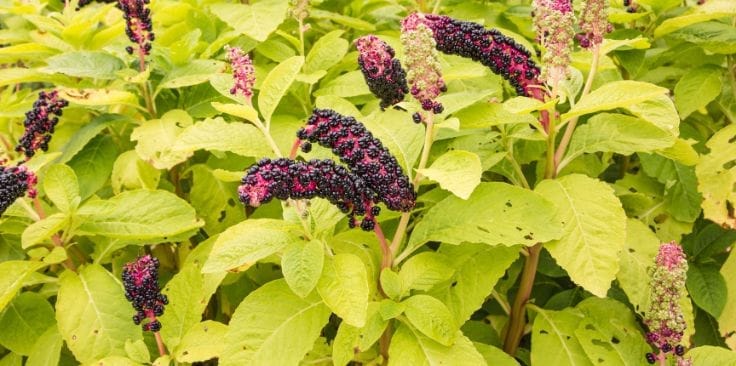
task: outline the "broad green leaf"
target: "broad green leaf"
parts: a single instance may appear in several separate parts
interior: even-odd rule
[[[304,57],[300,56],[294,56],[280,63],[270,71],[261,85],[258,97],[258,104],[259,110],[265,121],[270,121],[273,114],[280,102],[295,79],[297,74],[304,64]]]
[[[368,314],[365,326],[361,328],[353,327],[345,322],[341,322],[334,340],[332,344],[332,358],[334,365],[339,365],[343,366],[353,359],[355,354],[366,351],[379,339],[388,324],[382,317],[379,311],[380,305],[376,302],[371,302],[368,308]]]
[[[186,266],[168,282],[161,292],[167,296],[169,302],[164,313],[159,319],[162,325],[161,334],[168,349],[176,349],[184,335],[196,324],[200,322],[204,311],[212,294],[205,291],[201,266],[193,265]]]
[[[606,110],[628,106],[646,101],[661,95],[666,95],[668,90],[654,84],[644,82],[628,80],[607,83],[581,98],[570,111],[560,116],[564,121],[574,117],[596,112]]]
[[[720,316],[727,302],[727,282],[721,274],[717,266],[693,263],[689,265],[686,283],[688,292],[696,305],[710,314],[716,319]]]
[[[84,106],[109,106],[118,104],[129,105],[137,105],[137,96],[134,94],[126,91],[109,89],[93,89],[89,88],[85,89],[59,88],[59,96],[67,100],[72,104],[76,104]]]
[[[132,122],[131,117],[115,114],[102,114],[92,119],[92,121],[86,124],[75,133],[62,149],[63,153],[58,158],[56,162],[61,163],[66,163],[84,148],[92,139],[109,126]]]
[[[671,98],[665,94],[660,94],[644,101],[629,105],[624,105],[619,107],[626,109],[634,115],[653,124],[663,130],[668,131],[674,136],[678,136],[680,119],[675,106]]]
[[[0,263],[0,311],[4,310],[8,303],[12,300],[23,285],[24,281],[37,270],[44,266],[41,262],[21,261],[5,261]]]
[[[86,77],[96,79],[104,79],[111,80],[117,78],[116,72],[124,68],[125,66],[122,60],[108,53],[99,51],[73,51],[59,54],[46,60],[47,66],[44,70],[49,73],[61,73],[69,76],[82,78]]]
[[[78,180],[80,197],[84,200],[91,196],[107,184],[110,176],[115,158],[117,154],[117,149],[110,136],[104,135],[100,135],[90,141],[83,149],[66,164],[74,170]]]
[[[718,54],[731,54],[736,53],[736,28],[729,24],[716,21],[707,21],[709,22],[696,23],[680,29],[670,34],[670,36],[681,40],[697,44],[704,49],[710,52]]]
[[[322,272],[324,261],[324,243],[319,240],[312,240],[304,244],[297,243],[287,248],[281,259],[281,267],[285,280],[294,293],[303,298],[307,296],[316,286]]]
[[[81,201],[79,194],[79,187],[76,175],[72,169],[65,165],[53,165],[46,172],[43,183],[44,190],[48,198],[63,212],[67,213],[76,209]]]
[[[654,36],[658,38],[689,25],[715,19],[736,15],[736,4],[730,0],[712,0],[693,8],[684,14],[679,16],[666,19],[655,29]]]
[[[63,344],[63,340],[56,325],[54,325],[47,329],[38,339],[33,346],[26,362],[25,366],[46,366],[59,364],[60,355]]]
[[[380,273],[380,278],[379,278],[381,290],[388,298],[394,300],[399,301],[402,296],[403,288],[401,280],[398,274],[390,268],[383,268]]]
[[[267,144],[261,132],[253,125],[235,122],[231,123],[225,122],[222,118],[218,117],[196,123],[183,130],[177,137],[171,149],[175,154],[183,156],[190,156],[192,152],[200,149],[230,152],[243,156],[258,157],[275,154]]]
[[[118,194],[125,190],[132,190],[141,188],[150,189],[156,189],[160,180],[160,171],[147,162],[142,160],[134,150],[129,150],[119,155],[115,161],[111,177],[111,183],[114,194]]]
[[[499,348],[483,343],[475,342],[474,343],[475,348],[481,353],[487,364],[491,365],[500,366],[520,366],[519,362]]]
[[[703,195],[704,200],[702,204],[704,217],[726,228],[736,229],[736,217],[733,212],[733,208],[736,204],[736,167],[734,163],[736,159],[736,146],[733,142],[736,137],[736,124],[727,126],[714,134],[705,145],[710,149],[710,153],[703,155],[695,170],[698,181],[698,189]]]
[[[620,268],[616,276],[620,286],[626,294],[635,311],[642,313],[646,312],[648,308],[650,288],[649,281],[641,279],[649,278],[648,270],[654,263],[654,259],[658,251],[660,241],[652,231],[640,221],[633,219],[628,219],[626,226],[626,245],[619,255],[620,261]]]
[[[678,81],[674,89],[675,97],[675,104],[682,119],[684,119],[695,111],[705,107],[717,97],[721,91],[721,79],[722,69],[714,66],[703,66],[689,71]]]
[[[131,317],[135,311],[125,298],[123,287],[114,276],[99,265],[86,265],[78,274],[68,271],[64,272],[58,281],[60,286],[56,306],[56,317],[60,333],[77,360],[83,362],[90,362],[108,356],[127,356],[124,345],[127,340],[135,341],[142,339],[141,328],[132,322]]]
[[[203,224],[196,218],[194,209],[185,201],[172,193],[165,191],[132,190],[124,192],[107,200],[98,200],[89,202],[78,209],[78,215],[82,220],[77,232],[82,235],[100,235],[133,243],[153,243],[174,241],[178,239],[187,238]]]
[[[193,150],[174,150],[174,145],[178,142],[177,137],[188,127],[192,125],[192,117],[186,112],[182,110],[171,110],[156,120],[150,120],[133,130],[130,139],[138,142],[135,149],[141,159],[149,163],[158,169],[169,169],[185,160],[192,155]]]
[[[305,73],[312,73],[319,70],[327,70],[338,62],[344,57],[348,50],[349,45],[348,41],[339,37],[345,32],[341,30],[336,30],[321,36],[312,46],[306,57],[304,68]]]
[[[419,331],[436,342],[446,346],[451,346],[456,338],[459,330],[454,318],[446,306],[439,300],[431,296],[421,294],[412,296],[403,302],[406,307],[404,313],[411,324]]]
[[[590,360],[593,360],[600,364],[613,365],[625,365],[636,366],[641,365],[646,353],[651,349],[646,341],[635,316],[624,304],[611,299],[590,297],[578,304],[576,308],[585,316],[575,331],[575,335]],[[615,314],[614,318],[610,314]]]
[[[474,312],[480,309],[485,300],[491,293],[498,280],[505,274],[507,269],[518,257],[518,247],[509,247],[501,246],[493,247],[481,244],[441,245],[439,252],[449,260],[450,267],[455,269],[455,274],[450,280],[450,284],[443,286],[438,286],[428,294],[441,300],[449,309],[454,316],[457,324],[464,324]],[[408,261],[404,266],[409,265]]]
[[[296,365],[313,346],[323,327],[329,319],[330,311],[317,294],[313,293],[309,296],[303,299],[292,293],[285,281],[276,280],[262,286],[248,295],[240,304],[229,322],[228,331],[224,340],[226,345],[218,362],[221,366],[239,365]]]
[[[239,33],[244,34],[258,41],[265,41],[269,35],[285,20],[287,10],[289,2],[286,0],[264,0],[250,5],[242,4],[220,3],[213,4],[210,9],[214,15],[215,15]]]
[[[613,51],[622,47],[628,47],[631,49],[646,49],[652,46],[649,40],[640,36],[638,36],[632,39],[604,39],[601,48],[601,54],[607,54]]]
[[[158,85],[156,95],[161,89],[180,88],[195,85],[207,82],[213,74],[224,71],[225,65],[222,61],[199,59],[195,59],[183,66],[175,68],[166,74],[164,78]]]
[[[226,103],[212,102],[211,104],[213,108],[220,112],[232,115],[243,119],[248,121],[255,122],[259,121],[258,113],[252,106],[248,105],[244,105],[232,103]]]
[[[674,145],[664,149],[658,150],[657,154],[661,155],[667,158],[687,166],[695,166],[699,160],[699,155],[691,145],[691,143],[680,138],[677,138]]]
[[[0,358],[0,366],[23,366],[23,356],[16,354],[12,352],[8,352],[1,360]]]
[[[22,248],[25,249],[41,243],[50,238],[61,230],[65,229],[69,224],[69,216],[62,213],[55,213],[26,227],[21,237]]]
[[[203,218],[205,222],[205,229],[209,235],[216,234],[237,223],[245,219],[245,215],[242,206],[238,203],[237,188],[237,184],[230,182],[223,182],[215,177],[210,167],[204,164],[197,164],[190,168],[193,175],[193,184],[190,190],[190,202],[197,212],[199,217]]]
[[[552,180],[544,180],[535,188],[536,192],[553,202],[557,209],[556,215],[564,222],[564,232],[561,238],[545,245],[560,266],[566,270],[573,281],[597,296],[604,298],[619,269],[619,252],[625,248],[626,215],[618,199],[611,188],[604,182],[583,175],[575,174]]]
[[[668,212],[677,220],[687,222],[694,222],[700,214],[701,210],[702,195],[697,191],[697,179],[694,167],[690,166],[686,166],[658,155],[650,155],[640,154],[639,156],[642,168],[646,174],[657,179],[661,183],[665,184],[665,190],[664,201],[667,207]]]
[[[531,124],[535,124],[535,118],[530,114],[517,115],[507,110],[504,104],[498,103],[476,103],[459,111],[454,114],[460,121],[461,127],[465,129],[484,128],[505,124],[527,123]]]
[[[331,12],[319,9],[315,7],[309,10],[310,17],[317,19],[326,19],[334,21],[336,23],[361,31],[366,31],[370,32],[376,30],[375,25],[367,21],[338,13]]]
[[[345,98],[366,95],[371,93],[360,70],[355,70],[343,74],[321,86],[322,87],[313,93],[314,97],[327,96],[336,96]]]
[[[365,118],[361,121],[374,136],[379,139],[397,160],[404,171],[411,177],[410,170],[418,158],[421,152],[423,142],[424,130],[421,126],[411,122],[411,115],[407,112],[390,109],[383,112],[377,112]]]
[[[532,341],[534,345],[531,349],[531,360],[532,364],[592,366],[593,364],[588,358],[583,348],[575,334],[575,331],[584,319],[583,313],[579,310],[570,308],[560,311],[544,310],[540,308],[535,308],[536,316],[534,320],[532,331]]]
[[[225,348],[223,341],[227,333],[228,329],[227,325],[215,321],[207,320],[193,326],[184,336],[180,344],[172,352],[174,357],[177,362],[183,362],[187,363],[200,362],[215,358],[220,356]]]
[[[18,354],[24,355],[28,355],[33,351],[33,346],[50,327],[54,326],[55,322],[54,315],[54,310],[45,298],[38,294],[33,292],[26,292],[15,297],[0,316],[0,329],[4,329],[0,334],[0,345]]]
[[[727,290],[727,300],[723,310],[718,318],[718,324],[719,332],[722,336],[726,337],[726,341],[732,349],[736,349],[736,281],[732,281],[732,274],[736,272],[736,252],[732,251],[729,255],[728,258],[721,268],[720,273],[723,278],[729,278],[726,282]]]
[[[233,269],[244,265],[248,265],[277,252],[291,243],[302,241],[297,234],[299,229],[299,225],[287,223],[281,220],[267,219],[250,219],[230,227],[219,235],[209,256],[203,268],[204,273],[220,272]]]
[[[692,359],[693,365],[698,366],[716,365],[723,366],[736,366],[736,352],[720,347],[704,345],[704,346],[697,347],[688,351],[685,357]]]
[[[22,83],[31,82],[47,82],[55,84],[59,83],[63,84],[71,82],[67,76],[57,75],[52,75],[47,73],[41,68],[10,67],[0,70],[0,86],[5,86]]]
[[[636,152],[648,152],[669,147],[674,143],[674,138],[671,134],[644,120],[622,114],[600,113],[589,119],[587,123],[576,128],[570,143],[568,151],[560,166],[564,166],[584,153],[607,152],[613,152],[625,155],[629,155]]]
[[[326,305],[346,323],[356,327],[364,327],[366,320],[368,303],[370,291],[367,275],[363,262],[355,255],[344,253],[330,257],[324,262],[322,274],[317,284],[316,289]]]
[[[435,285],[451,278],[456,271],[450,265],[450,259],[443,255],[432,251],[420,253],[411,257],[402,265],[398,276],[404,293],[407,294],[411,290],[427,291]]]
[[[400,324],[393,335],[389,349],[389,366],[406,365],[426,366],[433,365],[474,366],[486,365],[485,360],[474,346],[472,342],[459,331],[455,334],[456,340],[451,346],[446,346],[436,342],[414,329],[404,324]]]
[[[98,360],[94,360],[88,364],[110,366],[142,366],[144,365],[134,361],[127,357],[119,356],[108,356]],[[169,364],[167,363],[158,366],[166,366]],[[158,365],[155,362],[154,365]]]
[[[127,340],[125,344],[125,348],[127,356],[135,362],[146,363],[150,363],[150,354],[146,345],[144,341],[139,339],[140,340],[133,341]]]
[[[12,64],[22,60],[35,59],[48,59],[52,56],[58,53],[58,50],[36,43],[28,42],[30,43],[24,43],[6,46],[0,49],[0,62],[7,64]]]
[[[475,188],[480,182],[482,171],[480,158],[475,154],[471,152],[459,150],[451,150],[442,155],[434,161],[430,167],[417,171],[421,174],[439,183],[441,187],[451,192],[462,199],[468,199]]]
[[[562,233],[562,224],[555,218],[553,205],[539,194],[507,184],[494,182],[492,183],[481,183],[467,200],[452,196],[445,198],[427,211],[424,217],[417,225],[413,231],[409,241],[409,247],[417,247],[429,241],[438,241],[451,244],[472,243],[484,243],[490,245],[503,245],[510,246],[518,244],[531,245],[559,238]]]

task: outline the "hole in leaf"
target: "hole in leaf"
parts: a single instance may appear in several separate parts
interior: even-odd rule
[[[620,342],[620,340],[614,336],[614,337],[611,338],[611,342],[614,344],[619,344]]]

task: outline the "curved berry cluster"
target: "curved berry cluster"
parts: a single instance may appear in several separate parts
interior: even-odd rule
[[[512,39],[504,35],[497,30],[484,28],[481,24],[457,20],[443,15],[412,13],[403,22],[424,24],[433,31],[437,49],[444,53],[468,57],[490,68],[493,72],[502,76],[512,84],[519,95],[541,98],[541,90],[537,87],[542,84],[539,80],[540,69],[531,58],[530,52]]]
[[[0,165],[0,215],[4,213],[11,204],[17,199],[23,196],[27,193],[30,198],[36,197],[35,185],[37,181],[36,175],[24,166],[5,167]]]
[[[136,325],[140,324],[143,320],[147,319],[150,321],[142,326],[144,331],[158,332],[161,328],[161,323],[155,318],[164,314],[164,306],[168,304],[168,300],[166,296],[162,294],[158,284],[158,274],[159,260],[151,255],[145,255],[132,262],[125,265],[123,269],[122,276],[126,297],[132,304],[137,313],[133,316],[133,320]]]
[[[124,18],[126,22],[126,34],[131,41],[137,45],[137,51],[141,56],[150,54],[151,48],[151,43],[154,39],[154,34],[152,31],[151,10],[145,5],[149,4],[150,0],[119,0],[117,6],[124,14]],[[135,50],[133,46],[129,46],[125,48],[129,54],[133,54]]]
[[[568,73],[567,69],[571,61],[571,48],[575,33],[573,28],[574,22],[574,17],[571,0],[533,0],[534,10],[534,27],[537,34],[537,41],[545,48],[542,60],[544,65],[542,76],[553,88],[566,78]]]
[[[644,320],[649,330],[646,336],[648,342],[660,351],[660,355],[648,354],[647,361],[661,357],[666,357],[667,353],[673,352],[678,359],[684,354],[684,348],[679,344],[686,328],[686,323],[679,302],[684,290],[688,265],[681,246],[674,242],[661,244],[655,260],[655,266],[650,269],[651,282],[650,305]],[[678,365],[684,361],[687,365],[687,360],[678,360]]]
[[[585,0],[582,5],[579,24],[581,32],[575,36],[582,48],[590,48],[598,45],[602,43],[604,34],[611,32],[614,29],[607,19],[608,0]]]
[[[375,216],[379,214],[380,208],[375,206],[376,196],[361,178],[331,160],[312,160],[308,162],[299,162],[283,158],[273,160],[265,158],[249,168],[238,189],[240,200],[249,206],[256,207],[275,198],[282,200],[289,199],[310,199],[316,197],[321,197],[336,205],[341,211],[349,215],[349,224],[351,228],[357,225],[356,216],[363,216],[360,226],[364,230],[368,231],[373,230],[375,223]]]
[[[24,133],[15,149],[16,151],[24,153],[27,158],[32,157],[39,150],[48,151],[48,144],[61,115],[63,108],[69,105],[67,101],[59,97],[57,91],[47,92],[43,91],[39,93],[39,98],[34,102],[32,110],[26,112],[24,124],[25,129]]]
[[[394,156],[362,124],[352,117],[342,115],[332,110],[326,109],[315,109],[306,126],[300,129],[297,133],[298,138],[312,143],[316,142],[325,147],[330,148],[335,155],[339,156],[341,161],[346,164],[353,173],[364,179],[368,187],[376,193],[378,200],[385,203],[389,209],[408,212],[415,206],[416,194],[411,183]],[[302,149],[309,149],[310,144],[303,144]]]
[[[439,58],[436,48],[437,44],[433,37],[433,32],[425,25],[408,18],[402,21],[401,41],[406,53],[405,59],[408,71],[408,79],[411,86],[410,90],[413,96],[420,102],[423,109],[435,113],[441,113],[444,108],[436,99],[443,92],[447,90],[441,74]]]
[[[255,70],[250,56],[237,47],[226,47],[227,53],[227,57],[231,65],[233,75],[234,85],[230,90],[231,95],[236,95],[239,93],[245,97],[249,104],[253,95],[253,87],[255,83]]]
[[[366,82],[371,92],[377,97],[381,99],[380,106],[382,110],[390,106],[403,101],[405,94],[409,92],[406,79],[406,75],[399,60],[395,58],[395,53],[393,48],[373,35],[367,35],[356,40],[355,43],[359,53],[358,62]]]

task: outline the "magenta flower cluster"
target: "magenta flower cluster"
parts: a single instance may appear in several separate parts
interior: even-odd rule
[[[381,100],[380,107],[384,109],[402,101],[409,90],[406,79],[406,74],[399,60],[395,58],[395,53],[393,48],[373,35],[369,35],[357,39],[355,43],[359,53],[358,62],[366,82],[371,92]]]
[[[0,215],[4,213],[11,204],[17,199],[27,194],[32,198],[36,196],[35,186],[37,182],[37,178],[35,174],[24,166],[19,166],[7,167],[0,165]]]
[[[607,19],[608,0],[587,0],[582,3],[583,7],[581,11],[579,25],[582,32],[575,35],[581,47],[588,48],[597,46],[601,44],[603,40],[603,36],[614,29]]]
[[[23,152],[27,158],[33,157],[38,150],[47,151],[49,142],[61,115],[63,108],[69,105],[67,101],[59,97],[57,91],[47,92],[43,91],[39,93],[39,98],[34,102],[32,110],[26,112],[24,123],[25,130],[15,150],[19,152]]]
[[[159,260],[151,255],[145,255],[125,265],[122,272],[122,278],[127,300],[131,302],[136,314],[132,317],[136,325],[140,324],[145,320],[149,320],[142,327],[144,331],[158,332],[161,328],[161,324],[156,318],[164,314],[164,306],[168,304],[168,300],[166,296],[162,294],[158,282],[158,276]]]
[[[141,56],[150,54],[151,48],[151,43],[154,39],[154,34],[152,30],[151,11],[147,6],[150,0],[119,0],[117,6],[124,14],[124,18],[126,22],[126,34],[131,41],[136,45],[136,47],[130,46],[126,47],[126,50],[130,55],[137,51]]]
[[[237,47],[227,47],[227,57],[231,65],[234,83],[233,87],[229,90],[232,95],[237,95],[239,94],[245,97],[247,102],[250,103],[253,95],[253,87],[255,83],[255,70],[250,56]]]

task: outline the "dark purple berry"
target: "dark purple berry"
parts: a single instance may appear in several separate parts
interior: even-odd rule
[[[303,142],[300,147],[302,152],[307,153],[309,153],[312,149],[312,144],[308,142]]]
[[[661,348],[662,352],[667,353],[668,353],[673,350],[672,346],[668,343],[664,343]]]
[[[124,14],[123,16],[126,22],[126,28],[125,32],[128,37],[137,47],[137,51],[144,55],[150,54],[151,48],[151,42],[155,38],[152,31],[151,11],[146,7],[148,0],[118,0],[117,6]],[[134,53],[134,48],[131,46],[127,46],[126,51],[130,54]]]
[[[162,326],[156,317],[163,315],[164,307],[168,302],[166,296],[161,294],[161,290],[158,284],[158,271],[159,263],[158,259],[149,255],[145,255],[132,262],[125,265],[123,269],[122,276],[123,284],[125,289],[126,297],[132,304],[137,313],[133,317],[134,324],[139,324],[144,320],[149,319],[148,323],[141,325],[144,331],[158,332]]]
[[[423,121],[422,116],[419,112],[415,112],[412,116],[413,121],[418,124],[422,122]]]
[[[684,356],[685,352],[685,347],[682,345],[677,345],[675,348],[675,353],[676,355],[681,357]]]
[[[646,353],[645,357],[646,357],[647,362],[650,364],[654,364],[656,361],[656,356],[652,353]]]
[[[25,131],[19,140],[19,144],[14,149],[19,152],[23,152],[27,158],[31,158],[39,150],[47,151],[49,142],[59,120],[58,117],[62,115],[63,109],[68,105],[67,101],[59,97],[57,91],[46,92],[40,91],[38,99],[34,102],[32,110],[26,112],[24,123]]]
[[[394,58],[395,52],[389,45],[372,35],[367,35],[356,40],[356,46],[359,52],[358,63],[365,80],[371,92],[381,100],[380,105],[382,110],[390,106],[403,101],[405,94],[409,91],[406,79],[406,74],[401,65],[399,60]]]
[[[0,165],[0,215],[2,215],[7,209],[12,204],[19,198],[27,194],[31,197],[36,197],[35,185],[37,181],[36,175],[24,166],[7,167]]]

